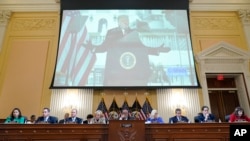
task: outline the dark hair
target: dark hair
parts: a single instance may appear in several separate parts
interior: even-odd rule
[[[93,118],[93,115],[92,114],[88,114],[87,117],[87,119],[92,118]]]
[[[241,111],[242,111],[242,116],[244,116],[244,109],[240,107],[236,107],[234,113],[234,114],[238,116],[238,112]]]
[[[35,115],[31,115],[30,119],[31,118],[35,118],[36,116]]]
[[[181,109],[180,108],[176,108],[175,110],[175,114],[178,110],[179,111],[181,112]]]
[[[209,107],[207,106],[202,106],[201,110],[203,111],[206,107],[209,111]]]
[[[44,108],[42,109],[44,110],[48,110],[46,111],[50,112],[50,109],[46,107]]]
[[[20,109],[18,108],[14,108],[11,113],[10,115],[11,119],[11,121],[14,120],[15,117],[14,117],[13,113],[16,109],[19,113],[18,118],[22,117],[22,114]]]

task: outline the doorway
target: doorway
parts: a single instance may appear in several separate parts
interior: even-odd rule
[[[235,83],[235,79],[233,78],[223,78],[223,80],[219,80],[216,78],[207,78],[208,90],[210,105],[211,106],[210,108],[212,112],[215,116],[216,117],[216,121],[219,121],[219,118],[222,122],[226,122],[225,117],[233,112],[235,108],[236,107],[240,105],[239,102],[238,95]]]

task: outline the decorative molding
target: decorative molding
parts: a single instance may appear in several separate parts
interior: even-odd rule
[[[9,20],[11,15],[11,11],[7,10],[1,10],[0,13],[0,25],[7,25],[7,24]]]
[[[10,10],[14,12],[21,12],[40,11],[60,11],[60,0],[11,0],[1,0],[0,3],[0,9],[3,10]],[[189,0],[189,6],[191,11],[238,11],[238,9],[246,9],[250,7],[250,1],[248,0],[236,0],[238,1],[232,0]]]
[[[232,45],[223,41],[215,45],[208,48],[204,50],[196,56],[196,61],[200,62],[202,60],[218,60],[214,62],[216,62],[219,63],[221,59],[225,59],[230,61],[227,61],[233,63],[233,60],[240,60],[242,63],[242,60],[246,60],[250,59],[250,53],[246,51]]]
[[[38,19],[34,18],[32,19],[15,19],[13,23],[12,30],[15,31],[26,31],[43,30],[52,30],[56,28],[57,26],[57,21],[54,19]]]
[[[238,12],[240,18],[242,19],[243,23],[250,23],[250,9],[239,9]]]
[[[60,3],[55,0],[21,0],[1,0],[0,3],[0,9],[3,10],[11,10],[13,12],[47,12],[56,11],[60,11]]]
[[[120,138],[120,141],[135,141],[136,137],[136,133],[137,133],[135,129],[131,128],[123,128],[125,129],[121,129],[117,131]]]
[[[223,17],[213,18],[199,17],[201,18],[194,18],[193,21],[194,21],[193,24],[194,29],[203,30],[234,30],[238,29],[237,24],[234,19],[234,18],[227,17]]]
[[[238,89],[240,96],[239,97],[243,99],[249,99],[246,97],[247,93],[248,92],[244,91],[249,88],[249,80],[247,80],[239,79],[240,74],[238,73],[242,72],[244,76],[248,76],[249,74],[249,66],[250,52],[245,50],[240,49],[240,48],[226,42],[223,41],[216,44],[209,47],[209,48],[205,49],[199,53],[195,56],[197,61],[200,68],[200,73],[202,77],[200,77],[200,82],[202,87],[202,91],[204,98],[204,102],[205,102],[209,101],[209,97],[206,76],[207,73],[231,73],[231,75],[234,75],[235,79],[242,82],[237,82],[237,84],[244,83],[245,80],[246,85],[243,86],[245,87],[238,87],[237,85],[237,91]],[[239,103],[243,104],[248,102],[243,101]],[[248,106],[243,106],[246,107]],[[246,87],[247,84],[247,88]]]

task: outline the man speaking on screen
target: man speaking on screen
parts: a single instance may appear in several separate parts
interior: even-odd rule
[[[145,46],[142,42],[139,36],[140,36],[137,30],[132,30],[129,26],[129,17],[126,15],[121,15],[117,17],[118,27],[113,28],[108,30],[103,44],[95,48],[94,53],[107,52],[105,68],[104,73],[104,80],[103,85],[106,86],[147,86],[149,82],[149,78],[150,78],[152,74],[152,70],[150,68],[150,64],[149,60],[148,55],[159,55],[160,52],[168,52],[170,49],[167,47],[163,47],[163,45],[154,48]],[[141,28],[140,26],[136,29]]]

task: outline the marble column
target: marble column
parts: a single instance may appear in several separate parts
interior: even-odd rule
[[[7,10],[0,10],[0,52],[1,50],[3,45],[3,41],[5,33],[8,23],[9,20],[11,15],[11,11]]]
[[[239,11],[238,9],[239,18],[240,16],[243,26],[243,27],[245,34],[246,39],[249,50],[250,48],[250,9],[240,9]]]

